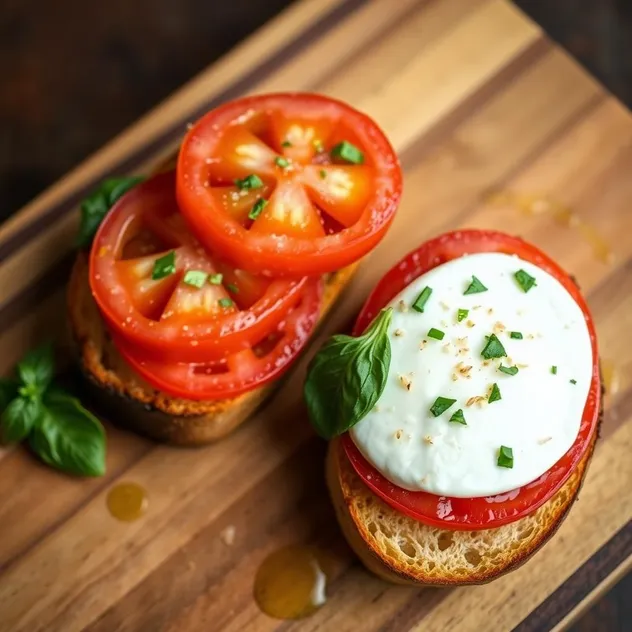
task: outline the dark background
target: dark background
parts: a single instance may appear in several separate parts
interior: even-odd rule
[[[74,166],[286,6],[291,0],[107,0],[0,0],[0,219],[7,217]],[[626,104],[632,105],[632,0],[517,0],[517,4],[537,21],[558,42],[562,44]],[[632,577],[626,578],[581,621],[575,631],[621,630],[632,621]]]

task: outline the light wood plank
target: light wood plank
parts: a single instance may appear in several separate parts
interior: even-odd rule
[[[630,449],[632,445],[632,354],[621,346],[632,325],[632,214],[626,211],[632,192],[632,118],[563,52],[545,43],[539,29],[503,0],[301,1],[199,77],[51,189],[0,230],[0,244],[73,191],[160,136],[184,116],[247,75],[254,65],[273,56],[333,10],[342,15],[268,74],[247,83],[246,92],[311,88],[346,100],[369,113],[385,128],[402,157],[407,182],[401,208],[389,235],[364,264],[329,321],[314,339],[313,347],[345,326],[382,273],[406,252],[434,233],[461,226],[492,227],[519,233],[542,246],[574,273],[590,298],[599,329],[603,358],[615,360],[621,373],[621,392],[609,401],[603,436],[577,506],[551,543],[522,569],[485,587],[440,591],[390,587],[366,573],[355,561],[337,529],[321,476],[324,445],[315,440],[306,422],[300,392],[308,357],[303,358],[271,405],[226,441],[199,451],[170,450],[110,428],[109,476],[95,481],[73,480],[39,466],[22,450],[0,451],[0,630],[14,632],[146,630],[354,630],[392,630],[509,629],[523,619],[632,517]],[[252,581],[260,560],[276,548],[296,541],[321,545],[331,553],[336,568],[328,604],[306,621],[282,624],[261,614],[251,596]],[[7,305],[68,252],[78,218],[71,213],[25,243],[0,266],[3,305]],[[611,241],[617,260],[611,265],[602,265],[574,232],[558,227],[549,215],[529,216],[487,202],[491,190],[539,193],[569,206]],[[64,290],[53,286],[18,313],[0,336],[0,371],[6,372],[34,341],[64,331]],[[149,514],[133,524],[118,523],[106,513],[105,497],[111,484],[132,479],[150,490]],[[175,148],[172,141],[164,141],[137,164],[140,171]],[[225,545],[220,534],[229,524],[237,528],[234,546]]]

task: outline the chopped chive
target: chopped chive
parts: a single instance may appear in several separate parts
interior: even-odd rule
[[[361,150],[349,142],[347,141],[342,141],[333,147],[331,151],[331,156],[354,164],[362,164],[364,161],[364,156]]]
[[[472,276],[472,280],[466,290],[465,289],[464,295],[468,295],[480,293],[488,291],[488,289],[476,276]]]
[[[293,146],[292,145],[292,143],[288,140],[286,140],[281,143],[281,146],[285,148]]]
[[[242,190],[247,190],[260,188],[263,186],[263,182],[260,177],[255,174],[251,174],[242,179],[236,179],[234,182],[237,187]]]
[[[515,376],[519,371],[518,367],[514,366],[507,367],[505,366],[501,363],[499,367],[498,368],[499,371],[503,373],[511,376]]]
[[[268,203],[268,201],[262,198],[256,201],[248,215],[249,219],[253,220],[257,219],[262,212],[265,207]]]
[[[289,162],[286,158],[279,156],[278,155],[275,159],[275,164],[280,167],[282,168],[286,168],[288,167],[290,163]]]
[[[220,298],[218,302],[220,306],[224,308],[228,308],[232,306],[233,305],[233,301],[229,298]]]
[[[326,179],[327,175],[327,174],[326,170],[322,169],[319,171],[319,175],[322,180]]]
[[[195,287],[199,289],[205,284],[208,278],[208,274],[203,271],[197,270],[190,270],[185,273],[183,278],[183,282],[188,285]]]
[[[481,353],[482,357],[486,359],[489,359],[505,357],[507,356],[506,350],[496,335],[492,333],[491,335],[487,337],[487,342]]]
[[[558,374],[557,373],[557,366],[553,365],[552,367],[551,365],[551,373],[554,375]]]
[[[463,425],[467,425],[467,423],[464,417],[463,409],[459,409],[450,417],[449,421],[454,423],[458,423]]]
[[[223,279],[223,275],[220,273],[215,273],[211,275],[210,274],[209,280],[210,284],[215,285],[219,285],[221,284]]]
[[[523,338],[523,334],[520,332],[516,331],[512,331],[511,333],[510,331],[510,338],[520,340],[524,339]]]
[[[431,328],[428,332],[427,336],[434,339],[439,340],[443,340],[445,333],[442,331],[435,328]]]
[[[175,273],[176,269],[175,260],[175,251],[172,251],[155,260],[152,272],[152,280],[158,280]]]
[[[430,409],[431,414],[435,417],[439,416],[451,407],[456,401],[456,399],[453,399],[441,397],[437,397],[434,403]]]
[[[571,379],[569,380],[571,384],[576,385],[577,383],[577,381],[575,379]]]
[[[419,295],[412,305],[413,309],[418,312],[423,313],[426,304],[432,293],[432,288],[426,286]]]
[[[225,286],[231,293],[235,294],[239,292],[239,288],[234,284],[230,283]]]
[[[502,399],[498,385],[494,383],[491,390],[490,394],[488,398],[488,403],[492,403],[496,401],[498,401]]]
[[[469,309],[458,309],[457,314],[457,322],[461,322],[467,317],[469,313]]]
[[[521,269],[514,274],[516,280],[525,293],[529,291],[533,286],[536,286],[536,282],[535,278],[530,275],[525,271]]]
[[[498,467],[513,468],[514,460],[513,455],[513,451],[511,447],[504,446],[500,445],[497,461]]]

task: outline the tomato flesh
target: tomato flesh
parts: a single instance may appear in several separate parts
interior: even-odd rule
[[[120,199],[107,215],[95,237],[90,257],[90,283],[93,295],[110,329],[149,358],[159,361],[192,361],[220,359],[237,351],[248,349],[274,331],[300,299],[308,279],[288,280],[264,278],[237,268],[205,251],[191,234],[176,205],[174,172],[156,176],[133,189]],[[153,279],[156,261],[167,255],[173,257],[175,271],[161,278]],[[205,279],[200,288],[185,281],[187,271],[201,272]]]
[[[337,270],[358,260],[380,241],[393,219],[401,194],[401,172],[396,154],[376,124],[364,115],[338,101],[313,94],[278,94],[249,97],[226,104],[210,112],[194,125],[183,142],[178,161],[177,197],[181,211],[204,246],[242,269],[270,276],[318,275]],[[260,184],[241,195],[226,195],[226,188],[255,175]],[[342,141],[353,144],[361,153],[361,160],[342,158],[332,151]]]
[[[113,334],[113,341],[124,359],[140,376],[157,389],[170,395],[191,400],[214,400],[235,397],[280,377],[297,357],[307,342],[318,320],[323,281],[312,279],[302,288],[299,302],[278,325],[276,329],[248,349],[241,350],[222,359],[196,362],[163,362],[149,359],[117,334]]]
[[[518,238],[497,232],[471,229],[452,232],[433,239],[407,255],[382,278],[367,299],[356,321],[353,333],[358,336],[367,328],[378,312],[415,279],[434,267],[463,255],[484,252],[498,252],[513,254],[540,267],[556,278],[565,288],[580,307],[584,314],[591,341],[593,360],[592,379],[578,434],[571,448],[546,472],[536,480],[518,489],[490,497],[458,498],[439,496],[425,492],[414,492],[400,488],[389,481],[364,458],[347,433],[342,438],[342,449],[356,472],[373,492],[393,508],[416,520],[439,528],[455,530],[477,530],[495,528],[527,516],[547,501],[563,486],[584,455],[590,444],[597,426],[601,405],[601,385],[595,327],[586,303],[574,281],[560,266],[534,246]]]

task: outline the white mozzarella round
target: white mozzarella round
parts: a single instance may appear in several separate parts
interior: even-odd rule
[[[455,497],[484,497],[512,490],[537,479],[565,454],[577,436],[592,377],[592,351],[590,337],[582,311],[562,285],[547,272],[515,256],[498,253],[486,253],[467,256],[442,264],[415,280],[392,301],[393,314],[389,332],[392,354],[387,384],[374,410],[351,429],[351,437],[361,452],[387,479],[404,489]],[[481,355],[489,335],[495,334],[507,353],[506,358],[487,360]],[[447,411],[436,417],[429,411],[438,397],[457,400]],[[514,276],[521,269],[536,279],[536,285],[525,293]],[[498,456],[501,445],[513,450],[513,468],[499,467]],[[425,287],[433,289],[422,314],[411,307]],[[488,288],[486,292],[464,295],[474,275]],[[452,415],[461,409],[467,425],[449,421]],[[427,335],[432,327],[445,333],[443,340],[435,340]],[[490,403],[487,398],[496,383],[501,399]],[[519,368],[516,375],[507,375],[499,370],[500,365]],[[458,309],[468,309],[468,315],[459,323]],[[523,339],[512,339],[509,332],[521,332]]]

